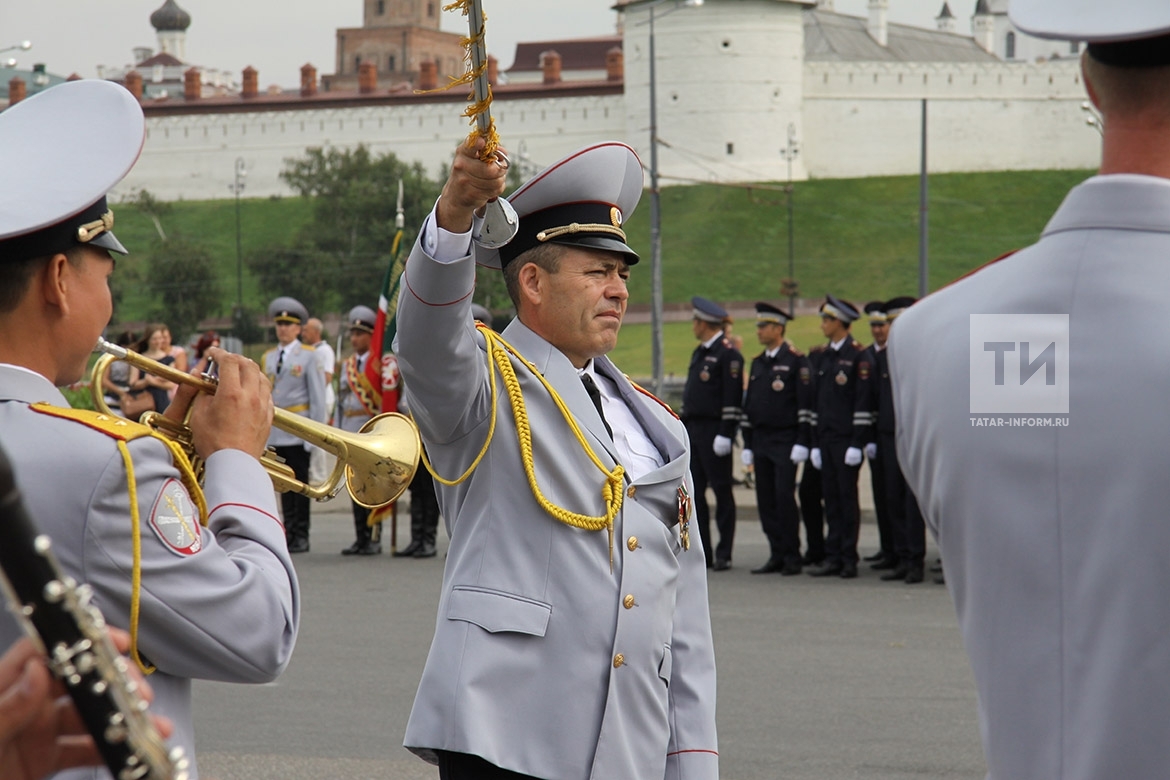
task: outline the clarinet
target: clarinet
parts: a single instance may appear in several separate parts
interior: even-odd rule
[[[106,766],[117,780],[187,780],[189,764],[180,746],[169,751],[149,715],[136,682],[128,676],[129,663],[114,646],[107,633],[103,616],[93,604],[91,587],[79,584],[61,572],[47,536],[38,534],[24,506],[7,456],[0,448],[0,583],[12,611],[45,653],[51,671],[63,681]]]

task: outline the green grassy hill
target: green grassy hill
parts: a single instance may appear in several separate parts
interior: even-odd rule
[[[794,184],[794,267],[802,298],[820,298],[826,291],[857,301],[917,293],[919,216],[917,176],[840,180],[816,180]],[[682,304],[697,294],[721,301],[780,300],[780,280],[789,276],[786,194],[780,184],[751,187],[708,185],[666,188],[661,194],[664,301]],[[929,264],[931,289],[935,289],[1002,253],[1033,242],[1070,187],[1090,175],[1089,170],[935,175],[929,178]],[[172,203],[159,220],[168,236],[182,235],[205,244],[219,263],[223,302],[207,316],[228,316],[235,300],[237,283],[236,202],[229,200]],[[117,234],[133,253],[117,264],[123,281],[116,317],[122,322],[146,319],[152,301],[138,279],[159,245],[153,220],[129,203],[116,207]],[[240,200],[240,242],[242,254],[288,245],[297,228],[309,219],[310,203],[299,197]],[[646,196],[626,226],[633,246],[644,258],[631,277],[631,304],[649,304],[649,200]],[[622,337],[617,361],[633,374],[650,373],[650,326],[628,325]],[[688,323],[667,324],[667,372],[683,372],[693,344]],[[243,265],[243,295],[246,306],[260,312],[268,303]],[[793,323],[793,340],[803,348],[821,340],[813,319]],[[740,327],[749,354],[756,347],[751,326]],[[381,278],[370,278],[371,299],[377,293]],[[869,337],[863,326],[857,335],[864,343]]]

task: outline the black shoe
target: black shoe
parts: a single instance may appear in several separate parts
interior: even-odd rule
[[[356,554],[365,556],[378,555],[382,554],[382,547],[380,542],[369,541],[361,545]]]
[[[731,561],[726,559],[716,559],[712,567],[714,571],[725,571],[731,569]]]
[[[294,538],[288,545],[288,551],[291,553],[297,553],[308,552],[310,549],[308,538]]]
[[[903,580],[907,575],[910,568],[906,565],[900,563],[889,571],[882,575],[881,574],[880,580],[885,581],[896,581]]]
[[[413,552],[412,557],[416,559],[434,557],[436,554],[436,549],[433,543],[424,542],[419,545],[418,549]]]
[[[783,564],[779,561],[773,558],[769,558],[762,566],[751,570],[751,574],[765,574],[779,572],[783,569]]]
[[[350,556],[359,554],[364,543],[360,540],[353,542],[349,547],[342,550],[341,554],[345,556]]]
[[[908,584],[916,584],[924,582],[924,570],[921,564],[907,566],[907,571],[905,575],[904,582]]]
[[[884,560],[889,557],[882,551],[880,550],[875,553],[871,555],[864,557],[863,561],[867,563],[871,563]]]
[[[856,578],[858,575],[857,565],[854,563],[846,563],[842,565],[839,575],[842,579],[849,579]]]
[[[396,551],[393,553],[393,557],[413,557],[414,553],[419,550],[422,546],[421,540],[412,540],[412,542],[404,548]]]
[[[844,566],[839,562],[832,562],[826,561],[808,571],[809,576],[818,577],[837,576],[841,574]]]
[[[823,556],[818,557],[810,554],[806,554],[800,559],[803,566],[820,566],[824,560]]]
[[[789,563],[785,563],[780,571],[781,576],[792,576],[802,574],[802,565],[798,562],[791,562]]]
[[[875,563],[871,564],[870,568],[875,571],[890,570],[896,569],[898,565],[898,562],[896,558],[883,557],[882,559]]]

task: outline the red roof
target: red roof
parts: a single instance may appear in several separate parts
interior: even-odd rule
[[[152,67],[157,65],[168,66],[181,66],[186,64],[169,53],[159,53],[137,64],[135,68],[148,67]]]
[[[517,44],[514,62],[508,71],[541,71],[541,54],[550,50],[555,51],[561,56],[562,70],[605,70],[606,53],[616,47],[620,49],[622,45],[622,38],[618,35],[604,37],[530,42]]]

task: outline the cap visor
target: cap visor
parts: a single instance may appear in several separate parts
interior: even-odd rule
[[[121,243],[111,231],[104,231],[86,243],[88,245],[95,246],[124,255],[129,255],[128,251]]]
[[[554,239],[551,243],[569,246],[576,246],[612,252],[623,255],[628,265],[635,265],[640,259],[636,252],[623,242],[617,239],[604,236],[579,236],[568,240],[560,240]]]

